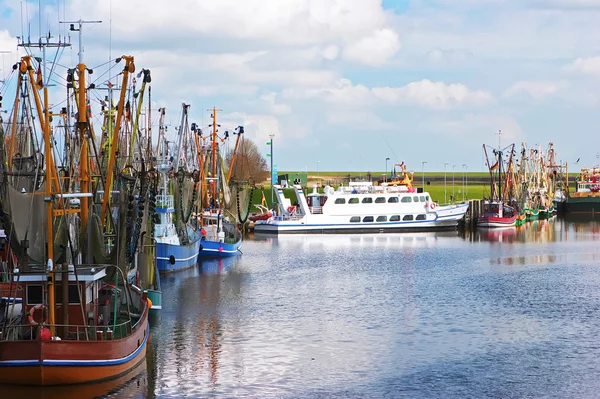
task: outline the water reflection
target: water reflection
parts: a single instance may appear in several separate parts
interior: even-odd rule
[[[148,380],[146,372],[146,362],[142,362],[137,366],[118,378],[98,383],[68,386],[32,387],[28,387],[0,385],[1,398],[54,399],[60,399],[103,398],[116,398],[123,399],[144,398],[149,397],[148,390]]]
[[[216,392],[220,379],[220,359],[222,355],[222,347],[223,327],[222,314],[227,307],[230,298],[239,296],[241,286],[239,277],[236,273],[235,266],[239,261],[239,257],[220,259],[201,260],[196,268],[164,277],[161,282],[167,306],[163,307],[162,321],[156,330],[161,342],[156,348],[157,353],[156,366],[156,380],[160,381],[155,390],[164,396],[178,396],[177,392],[183,392],[194,397],[201,393]]]
[[[373,234],[299,234],[283,235],[263,234],[257,233],[248,237],[254,240],[268,243],[275,247],[288,250],[318,251],[325,250],[337,250],[359,248],[417,248],[434,247],[440,245],[440,240],[450,242],[449,238],[455,238],[459,236],[458,231],[442,231],[438,232],[429,232]]]

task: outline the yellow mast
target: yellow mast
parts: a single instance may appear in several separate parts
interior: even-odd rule
[[[114,174],[116,151],[118,144],[118,137],[120,130],[122,118],[125,106],[125,97],[129,74],[135,72],[134,57],[132,56],[121,56],[126,62],[123,72],[122,84],[116,119],[111,142],[111,148],[107,172],[107,181],[104,189],[105,191],[102,201],[102,209],[101,218],[104,224],[105,222],[108,205],[110,201]]]
[[[227,177],[226,184],[229,184],[234,165],[241,136],[244,132],[243,128],[241,125],[238,129],[238,135],[232,156],[231,163],[230,163]]]
[[[212,113],[213,125],[212,123],[213,130],[211,139],[212,147],[212,176],[213,180],[211,180],[212,191],[211,195],[214,202],[217,200],[216,192],[217,192],[216,182],[217,170],[217,150],[218,146],[217,141],[217,129],[216,114],[217,110],[216,107],[213,107]]]
[[[86,67],[84,63],[79,63],[77,67],[79,77],[78,90],[78,118],[77,125],[80,135],[81,148],[80,149],[80,172],[79,176],[81,193],[90,193],[89,183],[90,184],[89,164],[88,143],[89,134],[88,127],[87,102],[86,98],[85,77]],[[85,231],[88,221],[89,201],[88,197],[83,196],[80,201],[81,229]]]

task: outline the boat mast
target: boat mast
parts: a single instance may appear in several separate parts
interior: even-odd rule
[[[43,41],[41,35],[41,1],[40,3],[40,39],[38,43],[26,42],[22,41],[17,45],[26,49],[37,47],[42,48],[43,56],[43,69],[39,68],[40,76],[40,82],[43,89],[43,108],[35,82],[33,68],[31,64],[31,55],[23,57],[25,64],[21,63],[21,67],[26,67],[33,90],[36,106],[43,135],[46,166],[45,171],[46,189],[47,233],[47,264],[49,273],[47,282],[48,298],[48,323],[52,337],[55,335],[55,290],[53,269],[54,255],[53,248],[54,244],[53,233],[53,209],[52,198],[60,189],[53,160],[52,145],[50,134],[50,116],[48,94],[48,88],[49,76],[47,76],[46,59],[46,48],[57,48],[57,57],[60,50],[70,46],[70,43],[62,42],[59,37],[59,42],[50,42],[51,36],[50,31]],[[55,185],[56,191],[52,190]]]
[[[229,184],[235,161],[240,140],[244,131],[244,130],[243,126],[238,126],[238,129],[237,127],[238,132],[233,134],[237,134],[237,137],[236,142],[230,163],[227,177],[226,184]]]
[[[121,87],[120,97],[117,109],[117,115],[114,128],[112,135],[109,161],[107,171],[107,180],[105,189],[105,193],[102,200],[102,207],[101,218],[104,226],[106,222],[106,215],[111,196],[112,186],[114,178],[114,172],[116,153],[118,142],[118,137],[121,126],[121,122],[123,115],[125,106],[125,96],[128,84],[129,74],[135,72],[134,56],[124,56],[117,58],[115,62],[119,63],[123,58],[125,61],[125,66],[122,72],[123,75]]]
[[[217,137],[217,118],[216,120],[217,111],[221,111],[223,110],[218,110],[214,106],[213,109],[207,111],[212,111],[212,116],[213,121],[212,125],[213,129],[211,137],[212,155],[212,172],[211,177],[214,179],[211,181],[212,189],[211,197],[215,202],[217,199],[216,195],[217,191],[217,184],[216,180],[217,172],[217,152],[218,148]]]
[[[188,112],[190,105],[183,103],[182,106],[182,114],[181,121],[179,129],[179,134],[176,154],[175,161],[174,169],[177,174],[179,169],[179,165],[181,157],[183,139],[184,131],[184,125],[186,124]]]

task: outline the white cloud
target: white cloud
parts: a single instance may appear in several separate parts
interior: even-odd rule
[[[390,58],[401,48],[401,44],[397,34],[392,29],[380,29],[375,31],[372,35],[364,37],[357,41],[349,44],[345,46],[343,55],[345,59],[361,63],[367,65],[376,66],[384,64]]]
[[[441,81],[435,82],[428,79],[424,79],[417,82],[412,82],[402,87],[395,88],[389,87],[378,87],[373,89],[375,96],[387,102],[391,103],[412,104],[434,108],[446,108],[458,105],[483,105],[491,102],[493,98],[491,94],[480,90],[472,91],[465,84],[457,83],[447,84]]]
[[[438,132],[445,135],[452,135],[457,138],[460,137],[464,139],[476,139],[478,143],[488,143],[492,144],[497,141],[497,137],[496,133],[500,130],[502,131],[502,143],[508,143],[515,142],[521,139],[523,135],[523,131],[520,125],[513,117],[506,115],[468,113],[457,119],[433,122],[433,125]]]
[[[271,113],[279,115],[287,114],[291,113],[291,108],[288,104],[278,103],[277,102],[278,93],[272,92],[261,96],[261,99],[266,102],[267,108]]]
[[[509,98],[518,96],[522,94],[526,94],[532,98],[537,99],[548,97],[567,88],[570,84],[565,81],[556,82],[548,81],[519,81],[514,84],[504,92],[504,97]]]
[[[349,106],[364,106],[382,104],[413,106],[438,109],[459,106],[479,106],[487,104],[493,100],[493,96],[487,92],[479,90],[471,90],[466,85],[459,83],[447,84],[443,82],[433,82],[427,79],[410,83],[400,87],[378,87],[370,88],[361,84],[354,85],[349,79],[342,78],[336,81],[332,86],[320,89],[316,88],[309,89],[296,87],[283,90],[283,98],[307,99],[319,97],[330,103],[341,104]]]
[[[581,57],[576,59],[571,63],[565,66],[565,70],[569,71],[582,73],[587,74],[600,74],[600,56],[596,56],[594,57]]]
[[[367,63],[365,65],[381,64],[394,55],[400,48],[397,33],[390,28],[387,15],[383,9],[380,0],[290,0],[274,2],[270,0],[221,0],[217,2],[209,2],[185,0],[171,0],[166,13],[164,3],[157,0],[132,0],[127,2],[112,2],[113,35],[127,36],[134,40],[143,40],[156,46],[164,45],[173,49],[180,45],[176,42],[164,43],[164,32],[168,32],[173,39],[179,38],[187,44],[207,47],[211,45],[210,38],[214,38],[216,43],[234,41],[246,48],[259,45],[264,47],[279,46],[304,46],[323,45],[326,50],[322,55],[327,59],[338,56],[331,46],[341,47],[348,60]],[[69,8],[74,15],[79,15],[81,9],[86,9],[89,14],[108,21],[109,14],[109,2],[96,2],[91,4],[86,0],[73,0]],[[136,18],[130,17],[143,11],[143,17]]]
[[[229,123],[229,125],[234,126],[243,125],[246,137],[258,143],[269,139],[269,135],[274,134],[280,141],[282,138],[282,131],[278,119],[272,115],[256,114],[248,114],[241,112],[234,112],[222,116],[224,123]]]

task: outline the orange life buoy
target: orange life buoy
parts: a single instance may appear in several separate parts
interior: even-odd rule
[[[436,203],[434,202],[433,201],[430,205],[430,209],[433,210],[436,208]]]
[[[38,304],[31,308],[31,309],[28,314],[28,320],[31,325],[38,325],[41,323],[36,322],[34,318],[35,312],[39,310],[41,310],[45,308],[45,306],[41,304]],[[48,320],[44,320],[41,324],[46,324]]]

